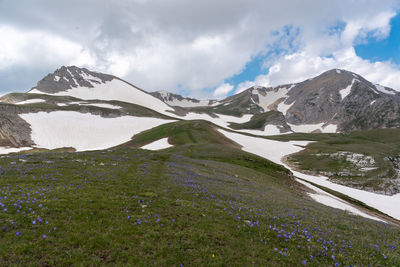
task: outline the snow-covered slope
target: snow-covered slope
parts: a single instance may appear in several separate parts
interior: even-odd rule
[[[83,69],[72,66],[73,67],[63,67],[50,74],[40,81],[38,83],[36,87],[29,91],[29,93],[34,93],[47,94],[59,96],[70,96],[85,100],[116,100],[135,104],[152,109],[162,114],[171,115],[170,111],[174,113],[174,109],[158,99],[136,87],[122,80],[110,75],[96,73]]]
[[[300,141],[282,142],[260,138],[243,135],[238,133],[234,133],[222,130],[218,130],[223,134],[243,147],[243,150],[260,156],[279,164],[281,164],[292,171],[295,176],[311,182],[331,189],[349,196],[366,204],[396,219],[400,220],[400,194],[398,194],[391,196],[382,195],[345,186],[336,184],[329,181],[326,177],[309,175],[298,172],[292,169],[283,162],[282,158],[290,154],[295,153],[303,149],[303,147],[310,142],[304,141]],[[336,203],[332,199],[331,203],[324,198],[313,197],[317,201],[320,199],[323,204]],[[334,206],[337,208],[342,208],[339,206]],[[345,209],[351,212],[351,209]],[[363,215],[361,216],[368,217]]]
[[[53,149],[65,147],[72,147],[79,151],[104,149],[118,145],[128,141],[136,134],[149,129],[153,128],[162,124],[174,121],[148,117],[141,117],[125,116],[114,118],[105,118],[87,113],[83,113],[71,111],[56,111],[50,112],[29,113],[21,114],[20,117],[30,124],[32,129],[31,137],[38,148],[42,148]]]
[[[71,96],[85,100],[117,100],[131,103],[143,106],[152,109],[161,113],[171,115],[166,111],[174,111],[174,109],[170,107],[161,101],[146,93],[121,80],[117,79],[113,79],[104,83],[96,85],[94,88],[82,87],[78,87],[70,89],[66,91],[57,92],[53,95],[64,96]]]

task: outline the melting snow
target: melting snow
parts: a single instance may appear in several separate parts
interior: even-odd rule
[[[400,194],[398,194],[391,196],[382,195],[353,188],[331,182],[326,177],[320,176],[314,176],[298,172],[293,170],[288,166],[282,162],[282,157],[299,151],[310,142],[306,141],[297,141],[283,142],[248,136],[242,134],[219,130],[223,134],[237,143],[242,146],[243,150],[260,156],[282,165],[291,170],[294,175],[305,180],[331,189],[349,196],[363,202],[367,205],[377,209],[397,219],[400,219],[400,209],[398,208],[400,205]]]
[[[284,101],[286,100],[282,101],[277,107],[277,110],[281,112],[285,115],[286,115],[287,110],[291,108],[290,107],[294,104],[294,102],[291,104],[285,104]]]
[[[341,89],[339,92],[341,96],[342,100],[350,94],[352,87],[355,81],[355,79],[353,79],[350,85],[345,88],[346,89]]]
[[[175,111],[166,104],[160,100],[121,80],[117,79],[114,79],[105,83],[97,84],[94,85],[94,88],[82,87],[78,87],[56,93],[53,95],[66,96],[71,96],[82,99],[87,100],[92,100],[96,99],[101,100],[117,100],[131,103],[146,107],[154,110],[160,113],[165,114],[171,116],[171,113],[165,111]],[[30,93],[35,93],[37,92],[42,94],[44,93],[35,89],[30,91]]]
[[[41,103],[46,102],[45,100],[41,99],[30,99],[28,100],[27,100],[15,103],[16,104],[20,105],[24,104],[28,104]]]
[[[153,150],[159,150],[167,148],[174,146],[172,145],[168,142],[168,137],[166,137],[153,142],[141,147],[142,149]]]
[[[174,101],[170,101],[166,100],[167,104],[168,104],[172,106],[189,107],[194,107],[209,106],[209,100],[200,100],[199,102],[191,101],[187,99],[180,100],[176,99],[172,100]],[[214,104],[215,106],[215,103]]]
[[[276,125],[266,125],[264,129],[265,130],[255,130],[245,129],[237,130],[235,131],[247,133],[255,135],[261,135],[265,136],[276,135],[282,134],[281,133],[279,129]]]
[[[288,124],[294,132],[298,132],[309,133],[314,131],[319,130],[324,133],[335,133],[337,130],[337,125],[330,124],[324,127],[322,126],[326,123],[320,123],[318,124],[306,124],[298,125]]]
[[[237,123],[241,123],[248,122],[254,114],[246,114],[241,117],[229,116],[230,115],[215,114],[219,116],[215,118],[214,118],[207,114],[201,113],[192,113],[192,112],[187,114],[183,117],[179,117],[185,120],[206,120],[211,122],[219,126],[226,128],[228,128],[229,122]]]
[[[72,111],[57,111],[49,113],[45,112],[19,114],[19,116],[30,124],[32,129],[31,137],[37,147],[52,149],[66,147],[73,147],[78,151],[105,149],[111,147],[121,144],[130,140],[133,135],[152,128],[173,121],[147,117],[141,117],[125,116],[114,118],[104,118],[100,116],[87,113],[83,113]]]
[[[89,82],[94,81],[96,81],[98,83],[103,83],[101,79],[97,77],[91,75],[83,71],[80,72],[80,73],[83,78]],[[92,82],[91,84],[93,85]]]
[[[17,152],[33,149],[30,147],[21,147],[17,148],[9,147],[0,147],[0,154],[7,154]]]
[[[371,216],[359,210],[353,206],[350,205],[346,202],[341,199],[330,194],[324,191],[313,185],[298,179],[295,180],[301,183],[316,192],[317,193],[308,193],[309,196],[316,201],[325,205],[328,206],[339,209],[348,211],[348,212],[374,220],[382,221],[382,220],[376,217]]]
[[[376,84],[375,87],[377,90],[386,94],[394,95],[397,94],[393,91],[387,90],[385,87],[378,84]]]
[[[262,95],[257,89],[253,89],[252,92],[253,95],[258,95],[259,101],[258,105],[264,109],[264,111],[267,111],[272,110],[268,107],[279,99],[283,97],[287,97],[287,92],[288,92],[290,88],[281,88],[276,91],[275,90],[266,92],[266,95]]]
[[[102,103],[84,103],[83,105],[95,106],[98,107],[112,109],[120,109],[120,106],[110,104]]]

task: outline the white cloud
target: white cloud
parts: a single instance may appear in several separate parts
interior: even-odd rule
[[[270,49],[283,50],[293,58],[285,58],[282,54],[268,61],[267,67],[280,66],[280,72],[286,71],[285,61],[293,63],[300,69],[291,68],[294,74],[287,76],[299,79],[310,73],[317,72],[325,66],[333,66],[339,58],[329,59],[328,55],[349,48],[356,42],[362,42],[367,34],[383,39],[390,31],[389,21],[399,7],[399,0],[357,0],[344,2],[340,0],[325,1],[315,0],[293,0],[271,1],[245,0],[209,0],[197,1],[175,0],[135,1],[117,0],[110,4],[108,0],[88,1],[62,1],[38,0],[33,6],[30,0],[0,1],[0,10],[8,10],[0,18],[0,69],[12,69],[16,73],[40,65],[49,72],[62,65],[74,64],[117,75],[149,91],[164,89],[172,91],[184,91],[194,95],[204,95],[204,88],[214,88],[233,75],[241,73],[249,61],[256,56],[264,54]],[[260,76],[257,82],[264,83],[278,81],[279,71],[269,77]],[[329,33],[332,27],[341,21],[345,26],[343,32]],[[303,57],[311,57],[305,71],[301,70],[308,61]],[[75,5],[80,8],[70,11]],[[42,77],[38,76],[32,85]],[[287,32],[288,27],[295,30]]]
[[[65,39],[61,37],[47,32],[36,31],[24,31],[8,26],[0,26],[0,69],[5,69],[9,67],[23,65],[32,67],[32,68],[39,64],[59,63],[68,64],[74,63],[79,64],[93,64],[94,62],[89,53],[84,50],[82,46],[78,44]]]
[[[224,97],[234,88],[233,85],[232,85],[228,83],[225,83],[216,88],[214,92],[213,91],[213,96],[218,98],[222,98]]]
[[[258,75],[254,81],[247,81],[242,83],[237,86],[236,92],[242,91],[255,84],[268,87],[291,83],[299,82],[318,75],[325,71],[335,68],[346,69],[361,75],[369,81],[393,88],[394,89],[400,91],[400,70],[398,66],[388,62],[373,62],[363,59],[356,55],[353,47],[335,51],[331,57],[325,57],[308,54],[304,52],[300,52],[280,57],[273,64],[266,75]]]
[[[255,84],[265,86],[275,86],[290,83],[299,82],[318,75],[325,71],[335,68],[345,69],[359,74],[372,82],[381,84],[395,89],[400,91],[400,66],[396,65],[389,61],[383,62],[373,62],[363,59],[355,54],[354,45],[363,41],[365,37],[369,34],[377,38],[384,38],[390,33],[390,19],[396,14],[393,12],[382,12],[370,17],[353,21],[348,21],[343,31],[332,35],[323,34],[308,38],[304,40],[302,48],[295,52],[288,54],[283,54],[267,62],[266,65],[268,70],[267,74],[262,74],[256,77],[254,81],[247,81],[243,82],[237,86],[236,92],[240,92]]]

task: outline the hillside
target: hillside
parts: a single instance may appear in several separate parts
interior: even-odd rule
[[[11,93],[0,98],[0,154],[7,154],[0,157],[0,223],[2,227],[0,262],[6,265],[93,265],[186,266],[190,265],[271,266],[277,265],[346,266],[352,265],[395,266],[400,265],[400,227],[399,162],[399,92],[370,83],[356,74],[342,70],[332,70],[300,83],[268,88],[256,86],[222,100],[198,100],[162,91],[149,93],[114,76],[71,66],[58,69],[41,80],[28,93]]]
[[[375,219],[371,220],[319,204],[307,197],[309,190],[294,181],[289,172],[281,166],[249,153],[237,149],[235,144],[221,144],[220,139],[213,139],[217,133],[204,122],[193,122],[193,127],[203,129],[197,136],[190,137],[190,122],[177,122],[140,135],[138,139],[119,148],[103,151],[69,153],[63,152],[20,154],[3,156],[0,160],[2,178],[0,184],[2,194],[9,197],[1,199],[2,208],[1,219],[3,230],[0,249],[1,261],[11,265],[92,265],[193,265],[284,265],[289,266],[305,264],[314,266],[345,265],[396,265],[400,264],[399,241],[399,228]],[[133,149],[132,146],[153,140],[162,136],[169,136],[175,146],[159,152]]]

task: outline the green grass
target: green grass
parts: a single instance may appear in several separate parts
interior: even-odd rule
[[[182,121],[174,122],[162,125],[143,132],[137,135],[129,142],[122,146],[140,147],[146,144],[162,138],[168,137],[170,143],[175,145],[196,144],[219,144],[236,147],[240,147],[238,145],[220,133],[214,130],[214,125],[208,121],[200,120],[193,120],[189,121]]]
[[[101,151],[73,153],[64,151],[39,151],[29,154],[23,153],[0,157],[0,227],[5,229],[0,232],[0,263],[4,266],[61,266],[70,265],[89,266],[106,265],[129,266],[246,266],[301,266],[304,260],[307,266],[334,266],[337,262],[341,266],[398,266],[400,262],[400,228],[349,214],[317,203],[307,197],[302,186],[295,182],[288,170],[263,158],[241,151],[236,144],[220,136],[212,124],[204,121],[180,121],[160,126],[135,136],[133,140],[117,148]],[[135,148],[166,136],[176,146],[158,152],[142,150]]]
[[[243,123],[231,123],[229,126],[230,128],[238,130],[239,129],[249,129],[264,130],[265,125],[279,122],[283,125],[287,125],[285,121],[284,117],[281,112],[276,111],[272,110],[274,111],[263,112],[265,113],[255,114],[255,115],[251,117],[250,121]]]
[[[242,266],[272,266],[276,265],[299,266],[305,259],[310,266],[329,266],[337,262],[341,265],[374,265],[397,266],[400,262],[398,246],[399,229],[323,206],[308,199],[286,174],[262,168],[255,170],[243,160],[234,161],[202,159],[202,145],[192,145],[191,157],[185,156],[188,145],[180,150],[154,152],[124,148],[108,151],[77,153],[56,152],[9,156],[0,159],[1,173],[1,202],[8,210],[0,213],[0,224],[8,228],[0,236],[0,260],[3,265],[37,266],[42,265],[95,265],[176,266],[209,265]],[[213,152],[215,158],[225,158],[226,154],[217,149]],[[38,216],[44,221],[38,223]]]
[[[43,151],[27,154],[22,153],[0,157],[0,229],[5,227],[0,233],[0,262],[2,266],[61,266],[70,265],[89,266],[106,265],[129,266],[246,266],[301,266],[304,260],[308,266],[334,266],[337,262],[341,266],[398,266],[400,262],[400,228],[367,219],[321,205],[307,197],[303,187],[294,181],[289,171],[281,166],[239,149],[238,145],[220,135],[211,123],[203,121],[179,121],[160,126],[137,135],[133,140],[116,148],[102,151],[72,153],[67,150]],[[157,152],[136,149],[140,146],[167,136],[174,147]]]

